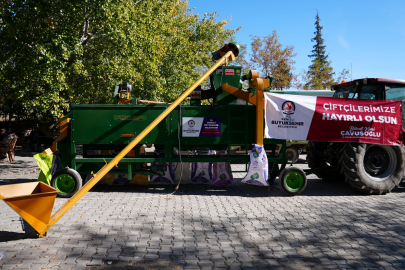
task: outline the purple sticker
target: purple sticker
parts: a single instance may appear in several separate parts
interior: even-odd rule
[[[221,118],[204,118],[200,132],[200,137],[220,137],[221,135]]]

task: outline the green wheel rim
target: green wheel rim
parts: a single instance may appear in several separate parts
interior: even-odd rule
[[[297,191],[302,188],[302,187],[304,183],[303,175],[302,177],[301,173],[295,172],[291,172],[286,176],[285,180],[285,184],[288,189],[292,191]]]
[[[76,182],[74,178],[71,176],[67,174],[62,174],[55,179],[55,188],[59,190],[61,192],[59,193],[67,194],[73,192],[76,186]]]

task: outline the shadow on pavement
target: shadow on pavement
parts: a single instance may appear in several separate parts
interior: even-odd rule
[[[242,184],[239,179],[229,186],[213,186],[197,184],[181,184],[179,190],[173,194],[176,195],[196,195],[219,196],[230,196],[253,197],[288,197],[278,186],[278,179],[275,180],[274,185],[267,187]],[[320,179],[308,179],[308,183],[306,188],[302,193],[296,196],[368,196],[355,190],[347,183],[343,181],[339,182],[326,182]],[[117,185],[113,186],[105,185],[97,185],[91,189],[90,192],[118,192],[133,193],[137,196],[154,195],[169,195],[175,191],[175,185],[151,185],[147,186],[125,185],[121,186]],[[400,188],[397,192],[403,192]]]
[[[18,232],[6,231],[0,230],[0,243],[3,242],[14,241],[24,239],[37,239],[38,237],[35,230],[23,219],[20,216],[19,220],[21,223],[21,228],[23,232]],[[14,221],[16,220],[11,220]]]
[[[35,232],[27,232],[21,233],[6,231],[0,231],[0,242],[4,242],[13,241],[24,239],[37,239],[38,237]]]
[[[3,185],[16,184],[32,182],[36,182],[38,180],[34,179],[26,178],[8,179],[1,179],[0,177],[0,186]]]

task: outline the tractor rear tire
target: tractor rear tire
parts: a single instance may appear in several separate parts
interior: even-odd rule
[[[341,159],[342,170],[348,183],[352,185],[355,189],[363,193],[370,194],[383,194],[389,192],[401,182],[404,173],[405,161],[404,149],[400,146],[394,146],[370,144],[346,143],[343,152],[342,161]]]
[[[307,148],[307,160],[309,168],[313,169],[317,168],[321,168],[324,170],[317,172],[313,173],[323,180],[328,182],[344,180],[344,177],[342,173],[341,175],[339,161],[340,154],[339,152],[341,147],[340,143],[336,143],[332,144],[328,142],[323,142],[309,141]]]

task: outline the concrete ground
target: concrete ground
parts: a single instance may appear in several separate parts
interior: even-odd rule
[[[0,269],[196,269],[335,269],[344,268],[367,269],[405,269],[405,193],[403,188],[386,195],[363,195],[354,191],[345,182],[329,183],[310,175],[306,190],[300,195],[293,197],[285,196],[277,185],[269,187],[250,186],[240,183],[243,173],[234,173],[235,183],[228,187],[216,187],[200,185],[182,185],[176,194],[168,195],[174,191],[174,186],[96,186],[56,223],[48,232],[48,237],[37,238],[32,228],[21,222],[19,215],[4,203],[0,204]],[[0,162],[0,185],[36,181],[39,171],[33,158],[17,156],[15,163]],[[53,211],[58,209],[67,199],[57,198]],[[298,167],[307,168],[302,159]]]

